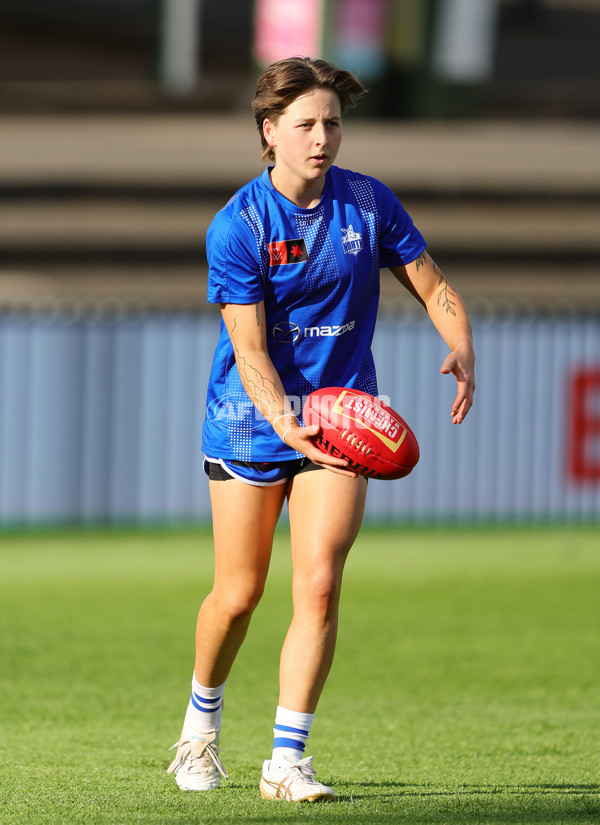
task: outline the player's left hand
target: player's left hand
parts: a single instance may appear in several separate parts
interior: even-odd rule
[[[458,389],[457,395],[451,409],[452,423],[457,424],[462,422],[472,406],[475,387],[474,365],[475,357],[472,345],[459,346],[447,356],[440,370],[444,374],[455,374]]]

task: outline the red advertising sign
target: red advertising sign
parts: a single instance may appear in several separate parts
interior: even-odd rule
[[[571,380],[570,409],[569,457],[568,464],[570,477],[576,482],[600,482],[600,367],[576,370]]]

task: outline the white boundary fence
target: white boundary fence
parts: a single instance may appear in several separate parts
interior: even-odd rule
[[[3,526],[121,522],[181,523],[203,521],[209,517],[208,488],[202,471],[201,432],[206,384],[218,328],[218,319],[210,314],[188,317],[179,315],[108,318],[80,318],[6,315],[0,318],[0,521]],[[472,318],[478,354],[476,404],[464,424],[452,426],[449,413],[455,390],[454,378],[438,373],[446,349],[426,317],[380,317],[374,344],[380,390],[413,428],[421,446],[421,462],[408,478],[393,482],[370,481],[367,514],[369,520],[432,522],[461,521],[600,521],[600,318],[594,317],[480,316]]]

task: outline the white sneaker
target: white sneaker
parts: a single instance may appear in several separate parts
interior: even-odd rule
[[[336,798],[334,792],[330,787],[318,782],[315,778],[316,773],[312,765],[313,756],[296,761],[291,757],[284,756],[285,763],[281,764],[273,763],[271,759],[264,762],[259,788],[263,799],[280,799],[298,803],[303,802],[332,801]]]
[[[184,726],[181,740],[173,745],[171,749],[178,748],[175,758],[169,767],[166,773],[174,773],[175,779],[181,790],[209,790],[218,787],[221,777],[229,779],[218,755],[219,730],[199,734]]]

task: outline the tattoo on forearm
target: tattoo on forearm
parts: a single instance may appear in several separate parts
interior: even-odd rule
[[[426,262],[426,253],[422,252],[414,261],[417,271],[422,267],[420,266],[424,266]]]
[[[274,383],[248,362],[240,352],[236,342],[234,333],[238,322],[235,318],[230,335],[241,381],[247,393],[260,412],[267,417],[271,414],[278,400],[278,393]]]
[[[446,310],[446,313],[456,316],[456,294],[452,289],[448,282],[441,272],[439,272],[439,276],[438,287],[441,287],[437,294],[437,305]]]
[[[431,261],[434,271],[438,276],[438,282],[437,287],[439,290],[436,297],[437,305],[445,309],[446,313],[456,317],[456,298],[456,294],[453,290],[440,269],[431,257]],[[472,328],[468,312],[465,306],[466,322],[466,327],[472,338]]]

